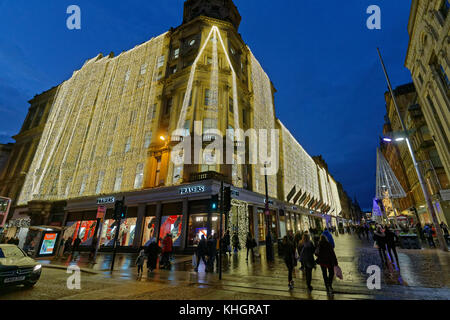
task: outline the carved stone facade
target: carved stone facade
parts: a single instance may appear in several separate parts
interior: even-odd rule
[[[450,62],[450,5],[448,0],[413,0],[408,27],[410,39],[405,66],[410,70],[424,115],[444,168],[448,178],[450,178]]]

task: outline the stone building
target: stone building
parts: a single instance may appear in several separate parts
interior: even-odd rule
[[[406,67],[410,70],[418,95],[417,103],[421,106],[422,111],[446,174],[450,179],[450,51],[450,19],[449,15],[450,5],[449,0],[413,0],[408,26],[408,31],[410,39],[406,59]]]
[[[450,188],[449,181],[443,165],[423,113],[414,84],[410,83],[397,87],[394,91],[401,115],[407,128],[413,149],[435,206],[439,221],[450,221],[450,203],[441,198],[440,191]],[[431,222],[431,216],[427,210],[423,193],[406,143],[402,141],[395,143],[395,139],[402,136],[402,129],[390,92],[385,93],[387,116],[388,120],[382,133],[393,138],[393,142],[389,143],[381,142],[381,149],[399,181],[407,194],[407,198],[395,200],[394,206],[402,212],[416,209],[422,223]]]
[[[187,0],[185,4],[183,23],[178,27],[118,55],[98,56],[89,60],[67,80],[54,89],[51,108],[37,149],[31,148],[24,184],[17,201],[16,211],[21,210],[31,217],[31,225],[50,225],[64,227],[64,238],[81,236],[83,246],[90,246],[95,235],[99,236],[101,249],[110,249],[115,232],[119,232],[120,246],[125,250],[135,250],[153,238],[172,233],[176,250],[188,250],[202,234],[209,235],[218,233],[221,215],[210,207],[211,196],[218,194],[221,182],[232,186],[233,200],[231,213],[223,218],[225,229],[238,233],[242,242],[250,230],[259,242],[264,242],[269,230],[277,239],[290,230],[296,231],[318,226],[331,215],[333,224],[342,212],[336,183],[325,168],[318,166],[275,116],[274,95],[276,91],[269,78],[238,32],[241,16],[231,0],[219,1]],[[118,230],[113,217],[114,201],[123,197],[128,207],[127,217]],[[275,159],[238,162],[240,155],[250,155],[255,145],[259,155],[276,155]],[[269,212],[265,212],[265,162],[269,167],[282,168],[267,174]],[[106,208],[106,216],[101,220],[97,214],[100,205]],[[297,194],[289,201],[286,196],[296,184]],[[269,130],[267,137],[258,137],[259,130]],[[282,132],[279,136],[270,134],[275,128]],[[232,152],[225,147],[230,139]]]

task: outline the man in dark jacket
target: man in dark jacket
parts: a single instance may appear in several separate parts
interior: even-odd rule
[[[207,267],[207,271],[214,272],[214,264],[217,253],[217,240],[216,236],[210,236],[207,242],[207,250],[208,260]]]
[[[250,232],[249,231],[246,241],[247,254],[246,258],[247,262],[248,260],[249,251],[251,251],[251,257],[253,262],[254,260],[254,249],[256,246],[256,242],[252,236]]]
[[[399,269],[400,269],[398,257],[396,249],[396,243],[398,239],[397,235],[391,230],[387,226],[385,229],[385,240],[387,247],[388,252],[390,255],[392,260],[395,256],[396,263]]]
[[[205,270],[207,267],[207,262],[205,257],[207,254],[207,241],[205,236],[203,234],[197,248],[197,253],[196,251],[197,261],[195,271],[198,272],[199,265],[200,263],[200,259],[202,260],[205,266]]]

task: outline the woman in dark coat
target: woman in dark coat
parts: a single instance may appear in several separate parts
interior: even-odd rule
[[[400,268],[399,264],[398,255],[396,249],[396,242],[398,239],[397,235],[391,230],[387,227],[386,226],[385,233],[385,239],[387,247],[388,252],[391,256],[391,258],[392,260],[395,256],[396,263],[398,268]]]
[[[376,230],[374,233],[374,239],[375,243],[378,247],[380,257],[382,261],[382,264],[386,266],[388,265],[387,261],[386,252],[386,236],[381,226],[379,225],[378,225]]]
[[[156,269],[157,261],[159,253],[160,255],[161,249],[156,242],[156,239],[152,239],[150,244],[146,249],[147,259],[147,263],[148,271],[151,272]]]
[[[322,235],[319,240],[318,247],[315,254],[318,256],[317,263],[321,266],[323,277],[327,292],[331,295],[333,292],[332,284],[335,273],[334,272],[334,267],[338,265],[338,261],[332,246],[324,235]]]
[[[305,272],[308,290],[311,292],[314,288],[311,286],[312,276],[312,271],[316,264],[315,265],[314,253],[316,249],[314,245],[310,240],[309,234],[305,233],[301,242],[300,243],[301,250],[299,254],[301,262],[304,268]]]
[[[296,248],[293,237],[289,236],[285,236],[283,239],[282,243],[283,255],[285,263],[288,269],[288,279],[289,283],[288,286],[291,291],[294,288],[293,273],[294,268],[296,264],[295,253]]]

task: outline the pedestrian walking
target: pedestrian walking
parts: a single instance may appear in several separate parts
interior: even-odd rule
[[[234,254],[237,254],[238,252],[241,248],[240,243],[239,236],[237,232],[235,232],[232,239],[233,244]]]
[[[78,253],[77,257],[78,256],[80,255],[79,248],[79,247],[81,243],[81,239],[77,236],[77,237],[74,241],[74,243],[72,249],[72,257],[74,261],[76,257],[75,253]]]
[[[443,222],[441,222],[440,226],[444,234],[444,237],[446,241],[447,245],[450,245],[450,241],[449,232],[447,225]]]
[[[398,238],[394,231],[392,231],[389,227],[385,227],[385,236],[388,254],[389,254],[392,260],[393,260],[395,256],[395,260],[398,268],[399,270],[400,268],[397,251],[396,250],[396,243],[398,240]]]
[[[156,269],[158,257],[162,250],[161,249],[158,245],[155,238],[152,238],[150,244],[146,247],[147,261],[147,267],[149,272],[153,272]]]
[[[293,273],[294,268],[296,264],[296,260],[295,253],[296,248],[294,243],[294,239],[291,233],[289,235],[284,237],[282,243],[282,249],[284,261],[288,269],[288,286],[290,291],[294,288]]]
[[[300,257],[300,255],[303,249],[304,240],[305,235],[307,235],[309,240],[311,241],[311,238],[308,232],[309,231],[305,231],[302,236],[302,239],[298,242],[297,247],[298,256]],[[301,271],[305,271],[304,264],[301,259],[300,261],[300,265],[301,263],[300,270]]]
[[[307,285],[308,291],[311,292],[313,291],[313,287],[311,286],[312,276],[312,271],[316,265],[314,257],[314,253],[316,249],[314,245],[310,240],[309,234],[305,233],[299,247],[301,247],[301,250],[299,254],[300,261],[304,267]]]
[[[249,251],[251,251],[251,257],[253,262],[254,260],[254,249],[257,245],[255,239],[253,238],[251,233],[249,232],[247,236],[246,243],[247,252],[246,257],[247,262],[248,260]]]
[[[172,237],[168,233],[163,240],[162,257],[160,265],[161,270],[162,269],[170,269],[171,266],[170,257],[172,253],[173,247]]]
[[[333,249],[335,248],[335,244],[332,234],[330,233],[328,228],[325,228],[325,229],[322,234],[323,235],[327,238],[328,242],[332,245]]]
[[[379,253],[382,263],[383,266],[388,266],[388,264],[386,254],[386,236],[384,232],[384,231],[380,225],[378,225],[376,230],[374,233],[374,238],[375,244],[374,242],[374,247],[378,249]]]
[[[333,292],[333,287],[332,287],[334,275],[335,275],[334,268],[338,265],[338,261],[336,255],[332,246],[327,239],[323,234],[320,238],[318,246],[315,253],[317,257],[317,262],[321,267],[323,277],[327,293],[331,295]]]
[[[207,252],[207,241],[205,236],[203,234],[197,247],[197,251],[196,253],[197,259],[196,263],[195,272],[199,272],[198,271],[200,264],[200,260],[202,260],[205,266],[205,271],[207,267],[207,262],[205,256],[206,258]]]
[[[138,278],[142,277],[143,272],[143,268],[145,260],[145,250],[141,250],[139,254],[139,255],[136,260],[136,264],[138,272]]]
[[[89,256],[89,260],[93,262],[96,262],[92,260],[94,260],[94,259],[97,246],[97,243],[98,241],[96,237],[93,238],[93,239],[91,248]]]
[[[436,248],[436,246],[434,242],[433,235],[433,231],[429,224],[426,224],[424,228],[423,227],[423,232],[428,241],[430,247]]]
[[[206,272],[214,272],[214,264],[217,253],[217,240],[216,235],[214,236],[209,236],[207,243],[207,253],[208,257],[207,264]]]

